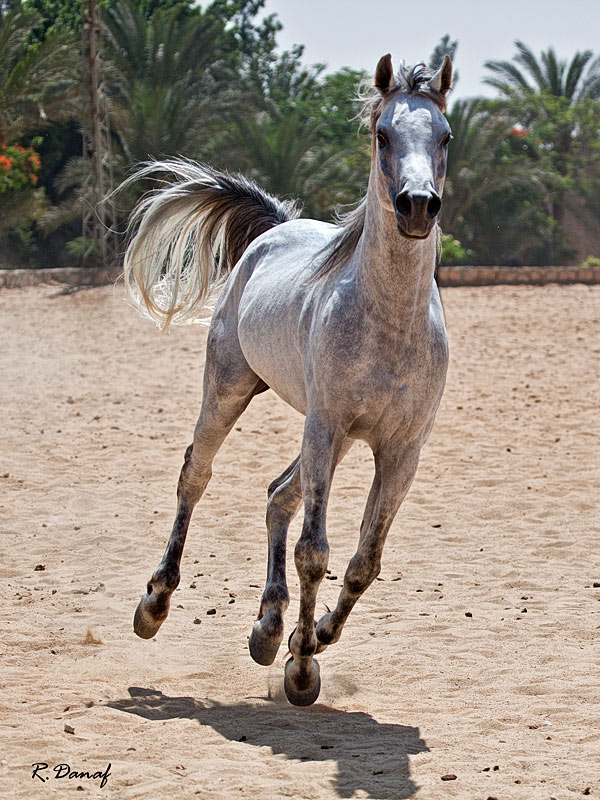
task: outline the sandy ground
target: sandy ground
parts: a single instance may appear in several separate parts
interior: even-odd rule
[[[195,514],[170,617],[152,642],[135,638],[131,623],[134,607],[161,555],[172,521],[177,477],[198,411],[206,329],[194,325],[163,336],[106,288],[64,295],[49,287],[8,291],[0,295],[2,419],[1,480],[0,797],[44,798],[82,791],[82,797],[143,798],[486,798],[531,800],[600,795],[600,577],[598,417],[600,287],[451,288],[443,292],[452,349],[447,391],[414,484],[389,535],[382,574],[354,611],[340,642],[320,656],[323,690],[316,706],[300,710],[287,705],[281,688],[285,646],[270,669],[252,663],[246,647],[266,572],[265,489],[297,453],[303,420],[269,392],[255,399],[219,453],[212,482]],[[335,602],[346,562],[352,554],[372,472],[369,449],[357,444],[339,468],[330,505],[331,576],[321,586],[318,612]],[[299,594],[291,558],[287,632],[294,626]],[[60,764],[98,777],[62,778]],[[32,778],[34,763],[49,765]],[[98,785],[110,762],[106,786]]]

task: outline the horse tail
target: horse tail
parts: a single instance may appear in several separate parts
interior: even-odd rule
[[[199,317],[210,293],[224,281],[251,242],[264,232],[299,215],[299,210],[294,202],[283,202],[266,192],[253,182],[203,164],[183,159],[147,162],[122,185],[126,187],[141,178],[161,178],[164,185],[142,198],[132,213],[129,222],[129,231],[136,231],[126,251],[124,261],[124,277],[129,296],[141,311],[151,317],[163,331],[172,323],[191,321]],[[169,180],[164,179],[165,173],[173,177]]]

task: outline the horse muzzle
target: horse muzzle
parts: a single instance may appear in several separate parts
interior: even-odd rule
[[[434,191],[403,191],[396,196],[394,203],[399,232],[406,238],[421,239],[427,238],[434,226],[441,209],[442,201],[438,194]]]

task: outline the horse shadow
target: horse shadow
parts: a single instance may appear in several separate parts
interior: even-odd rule
[[[301,710],[270,698],[249,698],[244,702],[225,704],[212,700],[201,702],[192,697],[180,696],[169,697],[158,690],[129,686],[129,697],[108,702],[109,707],[150,720],[195,719],[201,726],[209,726],[231,741],[243,742],[249,746],[269,746],[273,752],[298,761],[336,761],[338,770],[331,786],[340,798],[351,798],[358,789],[366,792],[368,797],[380,800],[411,798],[419,788],[410,778],[408,756],[429,750],[416,727],[378,722],[366,712],[344,712],[322,704]]]

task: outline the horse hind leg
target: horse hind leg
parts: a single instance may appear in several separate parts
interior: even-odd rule
[[[171,595],[180,582],[180,564],[187,533],[193,510],[204,492],[212,474],[212,462],[223,441],[254,395],[266,390],[267,386],[251,369],[242,355],[237,338],[226,341],[221,337],[209,336],[204,381],[204,392],[201,410],[195,429],[193,443],[187,449],[177,488],[178,505],[175,520],[167,546],[161,561],[148,581],[146,593],[142,597],[135,612],[133,624],[135,633],[142,638],[148,639],[154,636],[168,615]]]
[[[268,499],[266,519],[268,539],[268,560],[266,585],[262,596],[257,620],[254,624],[249,641],[249,649],[253,660],[259,664],[267,666],[273,663],[283,637],[284,627],[283,616],[289,604],[289,596],[286,579],[286,554],[287,534],[289,525],[300,507],[302,496],[300,473],[300,456],[298,456],[280,476],[272,482],[268,489]]]

